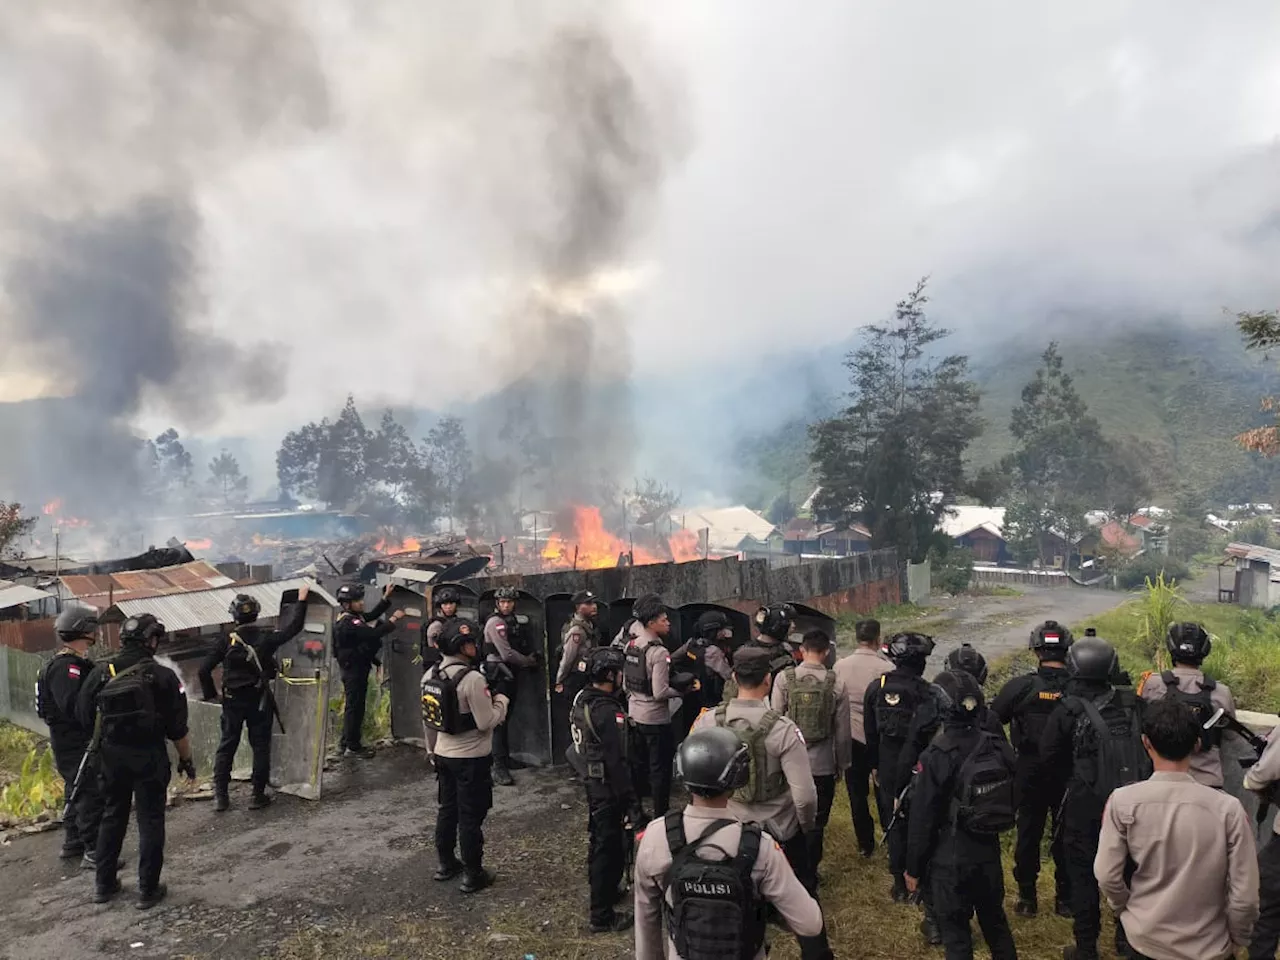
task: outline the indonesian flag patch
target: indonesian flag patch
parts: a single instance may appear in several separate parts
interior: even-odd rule
[[[79,666],[75,664],[73,664],[68,667],[68,676],[75,678],[79,678],[81,675],[81,670]]]

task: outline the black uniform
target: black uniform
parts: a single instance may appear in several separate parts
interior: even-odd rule
[[[166,790],[172,774],[165,740],[179,741],[188,734],[188,706],[184,687],[173,671],[155,662],[151,651],[139,644],[126,644],[120,654],[95,668],[81,689],[77,704],[77,717],[82,727],[91,727],[97,714],[99,693],[113,677],[140,664],[136,676],[145,679],[151,694],[153,718],[124,723],[103,722],[100,747],[101,785],[104,807],[96,848],[96,883],[99,890],[110,889],[114,884],[119,856],[127,829],[131,808],[136,800],[136,816],[139,836],[139,892],[144,895],[153,894],[158,887],[164,859]]]
[[[1040,870],[1041,846],[1046,822],[1051,815],[1056,817],[1065,787],[1067,771],[1064,765],[1042,766],[1040,762],[1040,742],[1049,720],[1067,688],[1069,676],[1065,667],[1040,666],[1036,672],[1015,678],[1007,682],[990,706],[1000,722],[1010,724],[1013,745],[1017,754],[1017,781],[1018,811],[1013,876],[1025,898],[1033,902]],[[1055,883],[1058,900],[1065,904],[1071,903],[1071,884],[1063,849],[1062,835],[1054,823],[1050,850],[1055,864]]]
[[[972,835],[953,820],[957,776],[965,760],[976,747],[982,734],[975,723],[947,720],[939,734],[920,756],[911,804],[906,855],[906,872],[916,878],[928,876],[932,895],[932,907],[942,936],[947,960],[973,960],[973,946],[969,920],[975,913],[994,960],[1017,960],[1016,948],[1003,906],[1004,886],[999,835]],[[1008,763],[1013,764],[1012,749],[1002,743],[1001,748],[1009,752]]]
[[[344,720],[339,749],[362,750],[362,729],[367,698],[367,689],[369,674],[373,666],[378,663],[383,637],[395,629],[395,625],[389,621],[376,622],[389,608],[390,600],[384,597],[372,610],[362,613],[343,610],[334,626],[334,640],[335,656],[341,669],[345,696]]]
[[[1089,783],[1096,754],[1078,754],[1076,747],[1085,720],[1080,698],[1095,700],[1113,689],[1104,682],[1077,680],[1071,681],[1066,694],[1047,722],[1040,746],[1040,758],[1045,770],[1069,770],[1062,809],[1062,832],[1064,853],[1070,879],[1074,937],[1078,947],[1082,948],[1081,959],[1096,956],[1096,946],[1101,930],[1100,894],[1093,868],[1098,848],[1105,802],[1096,797]],[[1116,689],[1111,701],[1098,709],[1109,726],[1123,723],[1134,711],[1141,712],[1141,702],[1130,689]],[[1117,942],[1123,942],[1123,929],[1116,921]]]
[[[57,769],[64,782],[66,791],[70,792],[92,735],[92,724],[84,727],[77,717],[77,701],[82,687],[94,669],[94,662],[65,647],[57,653],[42,671],[39,682],[39,714],[49,727],[51,748]],[[86,770],[73,806],[64,819],[64,856],[71,857],[95,850],[102,810],[102,800],[98,785],[97,768]]]
[[[277,630],[266,629],[254,623],[235,626],[233,636],[253,650],[256,658],[239,653],[228,658],[233,648],[232,636],[222,636],[199,670],[203,698],[207,701],[217,699],[212,673],[219,664],[223,663],[221,737],[215,758],[213,776],[215,787],[226,790],[243,728],[247,726],[249,741],[253,756],[251,782],[255,792],[262,793],[267,786],[270,770],[270,752],[273,715],[265,698],[266,686],[279,674],[274,653],[301,631],[304,624],[307,604],[301,602],[294,605]]]
[[[576,698],[571,711],[571,727],[575,744],[568,755],[585,786],[589,815],[589,855],[590,921],[593,926],[606,927],[614,923],[614,909],[626,866],[627,844],[623,821],[639,807],[633,786],[628,757],[628,729],[626,712],[620,693],[608,693],[588,685]]]

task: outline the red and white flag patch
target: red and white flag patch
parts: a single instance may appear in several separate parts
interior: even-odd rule
[[[79,666],[75,664],[73,664],[68,667],[68,674],[70,677],[77,678],[81,676],[81,670]]]

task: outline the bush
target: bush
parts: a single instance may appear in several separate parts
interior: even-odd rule
[[[40,750],[32,749],[23,761],[18,778],[0,790],[0,812],[7,817],[19,820],[33,818],[52,810],[62,801],[65,787],[55,768],[51,749],[47,747]]]
[[[957,548],[953,547],[944,553],[932,548],[928,556],[931,567],[931,584],[933,588],[954,595],[961,593],[967,590],[972,580],[974,563],[972,551],[965,548]]]
[[[1141,587],[1149,580],[1154,582],[1161,578],[1168,583],[1178,582],[1188,579],[1190,575],[1189,567],[1182,561],[1157,553],[1147,553],[1136,558],[1117,573],[1117,582],[1120,587],[1127,590]]]
[[[1264,547],[1274,547],[1276,540],[1273,526],[1269,517],[1260,516],[1239,525],[1233,532],[1233,539],[1238,542],[1248,543]]]

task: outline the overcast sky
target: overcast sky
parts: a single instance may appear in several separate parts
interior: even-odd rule
[[[1075,324],[1166,314],[1215,322],[1222,308],[1268,307],[1280,301],[1280,3],[1274,0],[1030,3],[692,2],[611,4],[601,23],[657,121],[661,176],[653,194],[638,198],[621,263],[636,371],[681,374],[785,349],[844,341],[858,325],[880,319],[921,274],[929,273],[937,312],[965,330],[1047,329],[1066,312]],[[474,395],[501,383],[514,336],[511,315],[538,271],[527,237],[557,216],[555,198],[540,188],[539,139],[556,134],[529,114],[520,72],[557,26],[580,16],[569,3],[330,0],[271,4],[276,39],[254,73],[211,41],[199,68],[183,67],[182,43],[132,22],[124,0],[49,0],[1,24],[0,265],[24,253],[32,212],[57,219],[114,210],[151,191],[182,191],[198,211],[200,273],[189,322],[245,345],[273,342],[285,380],[281,400],[255,405],[225,401],[196,429],[232,434],[284,429],[336,406],[347,390],[372,399],[432,405],[433,397]],[[0,399],[11,399],[69,382],[52,352],[25,350],[12,315],[0,311]],[[189,416],[150,391],[142,421],[163,424]]]

